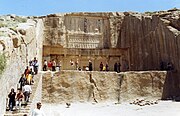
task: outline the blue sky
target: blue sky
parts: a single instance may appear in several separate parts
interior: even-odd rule
[[[37,16],[41,15],[45,15],[53,13],[76,12],[117,12],[130,11],[143,12],[150,11],[167,10],[176,7],[176,8],[180,8],[180,0],[0,0],[0,15],[9,14],[25,15],[26,16],[33,15]]]

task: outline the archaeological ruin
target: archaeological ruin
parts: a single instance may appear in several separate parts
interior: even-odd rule
[[[5,55],[7,60],[6,64],[7,64],[0,77],[1,86],[0,87],[0,114],[4,115],[6,110],[7,98],[8,93],[12,87],[16,88],[19,79],[25,68],[34,57],[37,57],[39,64],[39,70],[42,70],[43,61],[55,60],[57,65],[61,65],[60,72],[41,71],[37,76],[37,82],[33,89],[35,91],[33,94],[32,103],[41,100],[44,102],[59,102],[57,103],[78,101],[81,102],[86,102],[89,95],[89,74],[91,73],[99,89],[95,94],[97,97],[98,101],[115,100],[126,100],[141,96],[156,97],[160,99],[176,99],[180,98],[180,45],[180,9],[172,9],[167,11],[147,12],[143,13],[131,12],[105,12],[91,13],[87,12],[51,14],[46,16],[35,16],[23,17],[12,15],[0,16],[0,53]],[[109,65],[109,71],[100,71],[99,66],[101,62]],[[114,72],[114,64],[117,62],[121,64],[121,73]],[[93,70],[92,72],[85,70],[91,60]],[[78,67],[82,67],[80,72],[75,65],[71,65],[71,62],[78,63]],[[124,79],[121,84],[120,78]],[[30,110],[34,107],[32,104]]]

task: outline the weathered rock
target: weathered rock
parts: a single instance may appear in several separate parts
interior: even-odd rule
[[[21,35],[26,35],[26,31],[21,29],[19,30],[18,30]]]
[[[134,72],[120,73],[120,74],[112,72],[91,72],[92,76],[95,81],[97,88],[91,83],[90,84],[89,76],[90,72],[78,71],[63,71],[59,72],[53,73],[50,72],[44,73],[43,78],[43,94],[42,92],[44,102],[62,103],[71,102],[80,102],[93,101],[93,91],[95,95],[95,99],[99,102],[106,101],[113,101],[118,102],[121,100],[126,100],[133,99],[141,97],[148,98],[155,98],[153,97],[160,99],[162,95],[164,80],[165,80],[166,72],[159,72],[155,71],[149,72],[150,71],[144,72]],[[144,105],[144,100],[137,100],[136,104],[140,104],[143,102]],[[121,80],[122,82],[119,81]]]

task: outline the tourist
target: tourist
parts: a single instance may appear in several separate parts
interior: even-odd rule
[[[20,111],[21,107],[21,104],[24,97],[23,92],[22,94],[22,90],[19,90],[19,91],[16,97],[16,108],[19,109]],[[18,107],[19,107],[20,108],[18,108]]]
[[[34,63],[33,60],[30,60],[29,63],[29,68],[32,68],[33,70],[34,73],[34,65],[33,67]]]
[[[34,57],[33,64],[35,76],[38,72],[38,68],[39,66],[38,59],[37,61],[36,57]]]
[[[107,62],[106,65],[106,71],[109,71],[109,66]]]
[[[119,62],[117,65],[117,71],[118,73],[122,70],[120,70],[121,64]]]
[[[27,78],[28,75],[30,71],[28,66],[27,66],[24,72],[25,77]]]
[[[32,70],[32,68],[31,68],[28,75],[26,79],[27,79],[27,81],[29,84],[30,86],[34,81],[33,80],[34,72]]]
[[[106,71],[106,66],[103,66],[103,69],[101,70]]]
[[[57,61],[56,70],[57,71],[59,72],[61,68],[61,61],[59,61],[58,63]]]
[[[9,100],[9,108],[12,112],[13,110],[14,105],[15,107],[15,103],[16,91],[15,93],[13,88],[12,88],[10,93],[8,94]]]
[[[160,70],[166,70],[166,62],[162,61],[160,63]]]
[[[59,68],[59,72],[61,70],[62,64],[60,60],[58,64]]]
[[[29,86],[28,83],[26,83],[26,84],[23,88],[22,90],[24,95],[24,100],[26,103],[29,102],[30,95],[32,91],[30,84]]]
[[[22,74],[20,80],[19,79],[20,87],[19,89],[22,90],[22,88],[25,84],[26,82],[26,76],[25,78],[24,74]]]
[[[74,69],[74,61],[71,59],[70,61],[71,69]]]
[[[46,60],[44,60],[43,71],[47,71],[47,66],[48,64]]]
[[[85,69],[85,71],[89,71],[89,66],[86,66]]]
[[[90,71],[94,70],[92,68],[92,63],[90,59],[89,62],[89,71]]]
[[[99,66],[101,72],[103,69],[103,63],[101,62]]]
[[[41,102],[38,102],[37,104],[37,108],[33,110],[32,115],[33,116],[45,116],[45,115],[42,110],[40,110],[42,105]]]
[[[117,61],[114,65],[114,71],[117,72]]]
[[[172,62],[168,62],[167,65],[167,71],[172,71],[174,68]]]
[[[56,71],[56,62],[53,58],[52,63],[52,71]]]
[[[78,58],[75,63],[75,67],[77,71],[79,67],[79,63]]]
[[[51,72],[52,68],[52,63],[51,59],[48,63],[48,68]]]

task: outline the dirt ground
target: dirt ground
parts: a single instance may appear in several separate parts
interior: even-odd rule
[[[118,104],[110,102],[104,103],[72,103],[68,109],[66,104],[51,104],[43,103],[42,109],[46,115],[47,116],[180,116],[180,102],[166,101],[156,101],[158,102],[157,104],[141,106],[132,104],[130,104],[132,101],[124,103],[122,103]]]

